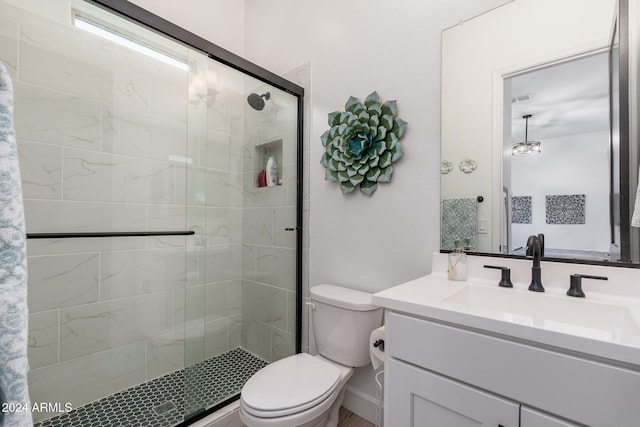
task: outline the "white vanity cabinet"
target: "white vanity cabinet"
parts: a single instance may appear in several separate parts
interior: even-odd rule
[[[579,425],[565,421],[563,421],[550,415],[542,413],[533,409],[522,406],[521,410],[520,427],[577,427]]]
[[[386,382],[389,386],[386,395],[386,420],[385,425],[425,427],[438,426],[490,426],[517,427],[519,422],[519,405],[496,396],[397,360],[390,360],[385,367]]]
[[[386,348],[390,355],[385,364],[385,426],[443,426],[564,427],[581,425],[611,427],[640,427],[640,371],[631,365],[618,365],[576,353],[543,346],[534,343],[440,321],[386,310]]]
[[[387,365],[388,379],[393,385],[389,395],[388,415],[393,425],[413,426],[417,427],[448,426],[464,427],[468,426],[537,427],[578,427],[577,424],[567,422],[511,401],[444,377],[397,360],[391,360]]]

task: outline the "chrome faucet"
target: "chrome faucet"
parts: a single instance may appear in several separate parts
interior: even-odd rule
[[[541,279],[541,271],[540,262],[543,255],[544,235],[540,234],[537,236],[531,235],[527,241],[526,256],[532,256],[533,261],[532,270],[532,277],[531,282],[528,288],[530,291],[539,292],[544,292],[544,288]]]

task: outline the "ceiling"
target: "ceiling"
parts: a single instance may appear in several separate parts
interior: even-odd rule
[[[511,93],[513,97],[530,95],[530,99],[519,102],[512,102],[512,143],[523,141],[525,137],[525,120],[521,117],[526,114],[533,115],[529,120],[528,139],[542,141],[546,139],[609,129],[609,78],[608,51],[569,61],[515,76],[505,80],[505,85],[511,84]]]

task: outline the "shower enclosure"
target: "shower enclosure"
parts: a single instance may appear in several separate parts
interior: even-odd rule
[[[302,88],[179,28],[127,2],[119,0],[101,1],[102,7],[84,1],[50,2],[47,7],[30,10],[18,0],[0,0],[0,60],[7,66],[15,86],[15,124],[22,175],[27,229],[28,270],[30,393],[32,402],[48,404],[32,416],[41,425],[102,425],[106,416],[115,425],[177,425],[236,399],[243,382],[261,366],[301,350]],[[278,185],[260,188],[257,178],[271,156],[276,158]],[[248,103],[248,96],[270,92],[260,111]],[[62,413],[68,403],[75,411]]]

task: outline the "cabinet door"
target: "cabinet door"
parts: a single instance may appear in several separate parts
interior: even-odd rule
[[[521,409],[521,427],[578,427],[578,425],[570,422],[564,421],[554,417],[523,406]]]
[[[438,426],[473,427],[477,426],[498,427],[519,427],[519,404],[501,398],[394,359],[390,359],[385,368],[385,425],[390,426],[432,427]]]

